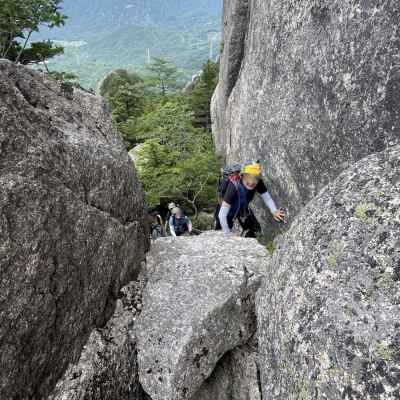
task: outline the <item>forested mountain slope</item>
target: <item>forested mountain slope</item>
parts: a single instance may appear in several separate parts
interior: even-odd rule
[[[203,62],[208,58],[210,50],[209,42],[212,37],[215,56],[219,48],[220,15],[222,7],[221,0],[174,0],[168,1],[122,0],[117,2],[110,0],[97,0],[89,2],[82,0],[66,0],[63,4],[63,12],[69,17],[65,28],[42,32],[40,37],[59,41],[66,48],[65,55],[51,61],[48,66],[52,69],[72,71],[80,75],[82,83],[86,86],[92,86],[108,72],[119,67],[128,67],[141,70],[146,63],[149,49],[152,56],[163,56],[175,61],[187,77],[198,71]]]

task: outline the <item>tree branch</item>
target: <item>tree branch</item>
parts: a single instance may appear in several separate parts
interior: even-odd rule
[[[15,35],[14,31],[10,32],[7,32],[8,36],[7,42],[6,43],[4,47],[4,51],[2,53],[2,58],[6,58],[7,55],[11,48],[13,43],[13,39]]]
[[[33,32],[33,30],[30,30],[27,37],[26,38],[23,46],[19,52],[19,53],[15,61],[15,64],[18,64],[22,55],[23,51],[25,50],[29,40]]]

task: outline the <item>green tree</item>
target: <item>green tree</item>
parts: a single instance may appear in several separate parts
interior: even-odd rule
[[[125,69],[118,69],[113,71],[106,76],[101,83],[100,88],[100,94],[104,97],[115,96],[122,85],[128,84],[129,85],[135,85],[143,83],[143,79],[137,74],[133,72],[128,71]]]
[[[212,142],[209,136],[204,130],[193,127],[192,122],[192,117],[184,98],[172,98],[165,102],[161,102],[158,107],[148,114],[141,116],[138,120],[138,128],[144,143],[139,150],[137,163],[141,181],[145,189],[147,199],[150,204],[158,204],[161,197],[174,198],[191,206],[196,214],[201,207],[215,200],[215,188],[218,175],[218,168]]]
[[[146,194],[146,199],[150,205],[158,205],[161,197],[173,198],[180,203],[191,205],[196,217],[198,212],[203,206],[207,206],[216,201],[216,186],[218,178],[218,165],[211,142],[202,146],[193,146],[190,152],[183,158],[178,149],[172,150],[169,146],[162,144],[156,139],[150,139],[140,146],[136,164],[138,168],[140,179]]]
[[[145,103],[145,98],[143,84],[139,82],[135,84],[124,83],[116,89],[112,91],[113,95],[107,96],[107,100],[111,108],[113,117],[116,122],[126,144],[128,149],[130,149],[135,146],[138,142],[136,135],[137,130],[136,127],[136,121],[143,111]]]
[[[142,109],[142,105],[143,93],[141,85],[124,84],[120,86],[113,96],[106,97],[112,109],[112,113],[116,122],[119,123],[127,121],[130,118],[135,117],[139,115]]]
[[[56,80],[61,81],[65,81],[78,82],[79,78],[78,75],[74,74],[75,73],[67,72],[51,71],[49,74],[50,77]]]
[[[143,80],[138,74],[122,69],[118,69],[108,74],[100,86],[100,94],[105,97],[112,111],[113,116],[123,137],[128,149],[130,149],[138,143],[136,136],[136,120],[143,112],[146,101],[146,89]]]
[[[194,124],[199,127],[202,127],[211,132],[211,100],[218,82],[218,75],[219,69],[217,64],[209,60],[203,67],[197,83],[196,84],[189,98],[189,103],[194,113]]]
[[[162,144],[156,139],[150,139],[140,146],[136,163],[138,169],[140,180],[144,188],[147,202],[152,205],[156,205],[160,203],[160,196],[170,195],[175,198],[178,194],[175,183],[179,178],[179,171],[175,165],[180,153],[176,151],[171,152],[169,147]]]
[[[218,178],[218,165],[213,146],[209,138],[205,139],[202,144],[198,142],[193,148],[191,156],[177,163],[178,179],[176,183],[176,187],[185,201],[189,203],[193,209],[195,217],[197,218],[200,205],[208,206],[210,202],[216,203],[216,189]]]
[[[164,98],[160,101],[150,106],[145,113],[140,116],[137,121],[137,137],[141,142],[150,139],[159,139],[160,143],[167,144],[172,148],[178,148],[183,155],[190,145],[193,135],[197,131],[192,124],[192,114],[183,97],[174,97],[170,98]]]
[[[171,198],[193,210],[196,216],[198,211],[216,201],[216,187],[219,173],[219,169],[212,141],[207,130],[193,126],[195,104],[205,108],[209,104],[216,80],[215,64],[210,63],[206,64],[203,80],[204,85],[197,91],[194,99],[174,93],[172,88],[176,88],[176,66],[165,72],[165,61],[158,59],[152,67],[157,64],[152,77],[141,81],[134,76],[133,82],[126,71],[112,74],[103,82],[101,90],[107,98],[118,126],[127,144],[128,149],[140,144],[135,150],[135,158],[141,182],[145,190],[147,202],[152,205],[159,204],[161,198]]]
[[[174,93],[179,86],[178,82],[180,75],[178,70],[175,64],[163,58],[157,58],[155,57],[153,62],[146,67],[149,74],[146,79],[148,86],[154,88],[157,94],[164,96]]]
[[[28,64],[42,62],[63,52],[63,48],[55,46],[49,41],[32,43],[30,48],[27,48],[29,42],[32,34],[39,31],[41,26],[45,26],[49,28],[59,27],[65,24],[66,17],[60,11],[61,9],[60,4],[63,0],[0,0],[0,57],[7,58],[17,63]]]

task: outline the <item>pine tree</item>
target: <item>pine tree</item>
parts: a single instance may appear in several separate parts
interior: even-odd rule
[[[134,72],[127,71],[126,69],[118,69],[108,74],[102,82],[100,88],[100,92],[101,96],[106,97],[115,96],[120,87],[124,85],[135,85],[143,83],[142,79],[139,75]]]
[[[0,57],[9,59],[17,63],[28,64],[43,62],[52,57],[63,52],[63,48],[55,46],[49,41],[32,43],[28,49],[29,42],[33,33],[39,31],[40,26],[46,26],[49,28],[58,27],[65,24],[66,17],[60,11],[60,4],[63,0],[0,0]]]
[[[178,80],[180,76],[179,72],[175,64],[163,58],[157,58],[155,57],[153,62],[146,67],[150,75],[146,79],[148,86],[153,87],[156,91],[158,95],[165,96],[175,92],[178,87],[179,87]]]
[[[211,101],[213,94],[218,82],[218,73],[219,69],[217,64],[209,60],[203,67],[203,68],[198,81],[195,86],[189,100],[190,105],[194,114],[194,122],[195,126],[202,127],[211,132]]]

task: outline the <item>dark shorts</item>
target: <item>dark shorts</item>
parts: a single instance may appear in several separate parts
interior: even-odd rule
[[[236,217],[232,215],[228,215],[227,221],[230,229],[232,229],[234,224],[234,220],[237,219],[243,231],[243,236],[251,238],[257,238],[257,233],[261,232],[261,227],[258,221],[254,215],[251,209],[249,208],[246,213],[246,216]],[[215,217],[215,230],[221,230],[222,228],[218,217],[220,209],[220,206],[218,205],[216,210]]]

